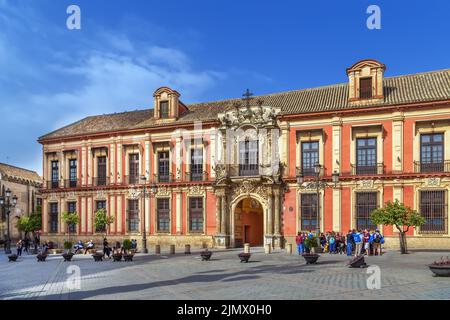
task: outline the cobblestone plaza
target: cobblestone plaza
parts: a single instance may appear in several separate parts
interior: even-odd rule
[[[75,255],[72,262],[63,262],[61,255],[50,255],[45,262],[37,263],[35,256],[25,254],[14,263],[9,261],[2,252],[0,257],[0,300],[17,299],[34,300],[47,299],[58,300],[99,299],[118,300],[157,299],[213,300],[256,299],[284,300],[297,299],[407,299],[450,299],[450,279],[434,277],[426,265],[443,256],[447,256],[448,252],[414,251],[407,255],[401,255],[396,251],[388,251],[382,257],[375,256],[366,258],[366,262],[371,266],[377,265],[381,271],[381,289],[367,289],[368,269],[352,269],[347,266],[348,256],[322,254],[317,265],[306,265],[303,258],[295,254],[289,255],[282,251],[275,251],[271,254],[265,254],[262,248],[252,248],[252,255],[249,263],[240,263],[237,255],[239,250],[214,251],[211,261],[201,261],[198,251],[188,255],[181,253],[170,255],[163,250],[161,255],[145,255],[137,254],[133,262],[113,262],[109,260],[95,263],[90,255]],[[80,289],[74,288],[68,281],[76,268],[70,266],[78,266],[81,274]]]

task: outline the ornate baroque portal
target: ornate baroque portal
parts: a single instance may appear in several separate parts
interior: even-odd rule
[[[259,243],[268,243],[275,247],[282,246],[281,221],[281,206],[282,184],[280,172],[279,145],[280,131],[276,116],[281,110],[267,106],[263,106],[263,101],[258,101],[256,106],[250,106],[251,94],[247,91],[244,107],[237,103],[232,110],[219,114],[220,126],[218,139],[221,146],[215,171],[216,176],[215,193],[217,197],[216,212],[217,233],[215,237],[215,246],[220,247],[234,247],[243,245],[244,238],[239,232],[239,214],[234,214],[240,210],[244,199],[248,199],[262,211],[263,227],[263,238]],[[254,230],[260,230],[260,226],[247,225]]]

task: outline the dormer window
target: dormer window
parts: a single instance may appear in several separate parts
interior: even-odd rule
[[[364,105],[368,103],[373,103],[382,102],[384,99],[383,78],[386,67],[385,65],[375,60],[371,60],[363,60],[356,63],[346,70],[349,78],[349,88],[348,95],[349,103],[353,105]]]
[[[368,77],[364,78],[361,78],[360,81],[360,99],[371,99],[373,95],[372,94],[372,77]]]
[[[169,116],[169,102],[167,101],[161,101],[160,104],[160,118],[168,118]]]
[[[164,121],[175,120],[183,113],[187,111],[187,107],[179,100],[180,95],[178,92],[167,87],[161,87],[155,91],[154,95],[154,119],[167,119]]]

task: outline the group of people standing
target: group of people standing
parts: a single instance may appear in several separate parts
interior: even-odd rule
[[[21,256],[23,252],[27,252],[25,253],[30,254],[29,250],[33,247],[36,251],[37,250],[40,244],[40,240],[38,236],[37,236],[33,239],[35,240],[32,240],[27,237],[23,238],[25,239],[20,239],[16,244],[16,249],[17,253],[15,253],[19,256]]]
[[[318,239],[318,243],[321,247],[324,253],[337,254],[347,254],[347,256],[358,255],[382,255],[382,249],[381,245],[384,244],[384,238],[379,229],[373,230],[354,230],[349,230],[347,234],[331,231],[333,232],[320,233]],[[308,232],[298,232],[296,239],[298,254],[308,253],[312,250],[307,246],[306,239],[315,237],[316,236],[312,231]]]

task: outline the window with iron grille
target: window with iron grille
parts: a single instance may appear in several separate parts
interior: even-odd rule
[[[67,205],[68,211],[69,213],[73,213],[76,212],[76,202],[68,202]],[[70,233],[76,233],[76,225],[74,224],[68,224],[68,229]]]
[[[363,99],[368,99],[372,98],[372,77],[367,77],[369,78],[361,78],[360,81],[360,98]]]
[[[447,198],[447,192],[444,190],[436,190],[434,191],[420,191],[420,211],[421,215],[426,219],[425,224],[420,227],[420,233],[429,233],[446,234],[447,232],[448,203]]]
[[[49,220],[50,226],[50,231],[51,233],[55,233],[58,232],[58,203],[50,203],[50,222]]]
[[[444,135],[441,133],[437,133],[433,134],[421,134],[421,140],[420,168],[421,172],[444,172]]]
[[[357,138],[356,141],[356,174],[377,174],[377,138]]]
[[[191,161],[190,168],[191,180],[194,181],[200,181],[202,180],[203,172],[203,151],[200,147],[195,149],[191,149]]]
[[[128,202],[128,231],[131,232],[138,232],[139,230],[139,215],[138,200],[136,199],[129,199]]]
[[[157,231],[160,232],[169,233],[170,231],[170,215],[169,198],[159,198],[161,199],[157,199]]]
[[[193,197],[189,198],[189,220],[190,232],[203,232],[203,223],[204,225],[203,216],[203,198],[201,197]]]
[[[97,186],[104,186],[106,185],[107,167],[107,160],[106,156],[100,156],[102,157],[97,157]]]
[[[160,104],[160,118],[168,118],[169,116],[169,106],[168,101],[161,101]]]
[[[51,176],[52,188],[54,188],[58,187],[59,183],[59,162],[57,161],[52,161],[51,164],[52,171],[51,172],[52,175]]]
[[[129,157],[129,182],[130,184],[134,184],[139,182],[139,154],[130,154]]]
[[[170,173],[169,151],[166,151],[162,152],[158,152],[158,181],[161,182],[169,182],[169,171]]]
[[[258,156],[259,152],[258,140],[246,140],[239,142],[239,168],[240,176],[245,176],[258,175],[259,173],[258,166],[259,160]]]
[[[315,231],[318,227],[318,199],[317,194],[312,194],[305,193],[307,194],[301,194],[301,202],[300,207],[301,205],[300,211],[301,215],[300,220],[301,218],[301,230],[306,231]]]
[[[369,230],[373,230],[378,229],[376,225],[372,223],[370,217],[373,210],[377,209],[378,205],[378,201],[377,200],[378,196],[378,192],[357,192],[356,195],[356,206],[355,210],[356,222],[356,226],[357,230],[362,230],[366,229]]]
[[[301,146],[302,154],[302,174],[305,176],[311,176],[315,175],[315,171],[314,168],[315,164],[319,163],[319,143],[318,141],[315,141],[311,142],[302,142]]]
[[[69,186],[72,187],[76,187],[77,183],[77,160],[75,159],[70,159],[69,162]]]

